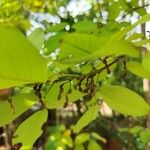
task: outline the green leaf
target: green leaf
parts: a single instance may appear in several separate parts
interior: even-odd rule
[[[142,24],[150,20],[150,14],[147,14],[144,16],[135,23],[123,29],[118,32],[117,32],[111,36],[110,40],[108,42],[109,46],[115,42],[116,42],[116,43],[122,39],[124,39],[127,33],[133,29],[135,27],[140,24]]]
[[[16,135],[18,136],[15,138],[13,138],[13,142],[14,144],[17,143],[21,142],[23,145],[24,146],[32,147],[32,146],[37,139],[40,135],[42,132],[41,128],[43,124],[46,120],[48,115],[47,110],[44,110],[40,111],[36,113],[22,123],[17,130],[15,134]]]
[[[51,150],[49,149],[53,150],[56,150],[57,146],[57,144],[53,141],[48,141],[44,146],[45,150]]]
[[[132,6],[133,7],[137,7],[138,5],[138,0],[131,0],[130,2]]]
[[[63,92],[60,91],[60,86],[65,82],[62,82],[54,84],[52,87],[51,86],[45,98],[44,102],[46,107],[51,109],[56,108],[62,107],[66,101],[66,92],[69,88],[69,85],[67,84],[66,83],[63,87]],[[58,99],[58,98],[60,94],[60,99]]]
[[[20,150],[28,150],[33,148],[30,146],[22,146]]]
[[[41,49],[44,43],[44,37],[45,39],[44,35],[44,31],[40,28],[38,28],[34,30],[28,37],[28,38],[35,47],[39,50]]]
[[[119,16],[120,11],[120,9],[121,11],[120,6],[118,2],[112,2],[112,6],[111,4],[108,8],[109,16],[108,15],[110,21],[111,20],[112,20]]]
[[[142,39],[144,40],[137,41],[133,43],[136,47],[142,46],[145,45],[150,42],[150,39]]]
[[[124,42],[125,37],[129,31],[130,31],[135,27],[140,24],[142,24],[150,20],[150,15],[148,14],[147,14],[144,16],[135,23],[134,24],[124,28],[121,30],[111,35],[110,38],[107,39],[106,45],[104,45],[101,51],[99,50],[96,54],[96,55],[101,56],[105,54],[105,55],[110,53],[111,54],[117,54],[115,55],[123,54],[131,56],[138,57],[139,55],[139,51],[132,45],[128,43]],[[115,48],[115,53],[114,50],[111,49],[114,48]]]
[[[77,32],[73,33],[72,33],[65,35],[61,41],[60,45],[61,51],[59,57],[59,61],[68,63],[69,62],[78,62],[99,57],[115,54],[113,55],[121,55],[121,54],[137,57],[139,56],[139,50],[134,46],[130,43],[124,40],[120,40],[120,41],[116,43],[116,42],[111,43],[111,47],[107,41],[109,40],[109,36],[102,37],[98,37],[94,35],[85,34],[81,33],[75,33]]]
[[[59,141],[62,138],[62,134],[54,129],[52,132],[49,133],[52,133],[52,135],[49,138],[50,141],[55,142]],[[54,133],[53,133],[54,132]]]
[[[105,138],[102,137],[98,134],[94,132],[92,132],[91,135],[95,140],[98,140],[104,143],[106,143],[107,142]]]
[[[75,133],[81,132],[79,131],[90,123],[97,118],[99,109],[98,105],[94,105],[96,106],[92,106],[88,108],[88,109],[78,121],[74,127],[73,129]]]
[[[82,66],[81,65],[81,70],[82,74],[86,74],[90,72],[91,70],[92,72],[92,68],[93,69],[91,64],[90,63]]]
[[[58,47],[59,49],[59,43],[61,39],[66,33],[64,32],[63,32],[56,34],[56,35],[49,38],[45,43],[45,48],[47,49],[47,53],[45,54],[50,54],[56,50]]]
[[[80,99],[81,98],[85,95],[85,93],[81,93],[81,92],[75,89],[71,88],[71,93],[68,93],[68,92],[70,88],[70,83],[66,83],[64,84],[64,82],[61,82],[57,83],[51,86],[47,94],[46,95],[44,102],[47,108],[58,108],[63,106],[68,99],[69,104],[70,103],[75,102],[75,101]],[[61,85],[63,85],[62,88],[63,86],[63,92],[62,92],[60,90]],[[58,98],[59,96],[60,95],[60,99]],[[61,93],[61,94],[59,93],[61,92]]]
[[[68,98],[70,103],[73,102],[77,101],[78,100],[84,96],[86,94],[84,93],[83,93],[77,90],[73,89],[72,90],[72,91],[69,95],[68,93]]]
[[[69,147],[73,147],[73,141],[71,137],[69,136],[67,137],[65,137],[61,138],[61,142]]]
[[[5,125],[9,123],[16,118],[25,111],[29,108],[36,102],[37,98],[34,94],[19,94],[15,95],[11,97],[14,108],[14,110],[12,109],[10,105],[6,99],[4,99],[4,102],[1,98],[0,103],[0,126],[1,126]]]
[[[139,33],[135,33],[133,34],[129,37],[128,38],[127,40],[130,41],[136,40],[140,38],[143,38],[144,36],[144,34]]]
[[[142,62],[142,64],[145,70],[149,73],[150,73],[150,54],[147,54],[144,58]]]
[[[139,14],[141,16],[146,15],[144,14],[148,14],[147,13],[146,7],[141,7],[141,8],[136,10]]]
[[[47,67],[46,60],[42,58],[42,57],[38,52],[36,49],[18,30],[6,27],[1,26],[0,29],[0,36],[3,37],[0,41],[0,89],[2,89],[20,85],[24,84],[35,83],[45,82],[47,79]]]
[[[91,149],[96,150],[102,150],[102,149],[98,143],[94,140],[91,139],[88,144],[88,150],[93,150]]]
[[[127,64],[127,70],[128,70],[134,74],[140,77],[150,79],[150,73],[147,72],[142,65],[143,64],[133,61],[129,61],[131,62],[127,62],[126,66]]]
[[[78,134],[75,139],[75,145],[81,144],[89,140],[90,137],[88,133],[80,133],[82,134]]]
[[[66,34],[61,41],[60,45],[61,51],[59,57],[59,59],[61,62],[67,60],[68,63],[69,56],[71,62],[75,61],[79,61],[84,60],[92,56],[91,55],[95,50],[99,50],[98,49],[104,40],[104,39],[99,40],[99,38],[93,35],[86,34],[82,33],[76,33],[76,32],[74,33]],[[106,42],[106,39],[105,40]]]
[[[78,144],[80,145],[75,145],[75,150],[85,150],[83,144]]]
[[[140,55],[140,50],[131,43],[127,41],[123,40],[120,40],[120,41],[112,43],[111,42],[111,47],[109,41],[105,43],[105,45],[99,49],[100,50],[96,52],[95,55],[100,56],[115,55],[125,55],[133,57],[139,57]]]
[[[150,130],[142,127],[140,126],[134,126],[136,127],[132,127],[129,131],[131,134],[136,135],[134,134],[139,135],[140,141],[142,141],[143,144],[147,144],[149,142],[150,138]]]
[[[74,24],[72,27],[73,28],[78,32],[83,32],[90,33],[96,31],[98,28],[97,24],[91,21],[87,20],[82,20],[84,21],[80,21]]]
[[[142,116],[148,114],[150,112],[150,108],[147,103],[146,103],[142,97],[141,97],[136,93],[126,88],[118,86],[112,85],[104,85],[99,89],[100,95],[98,96],[102,96],[103,100],[113,109],[118,112],[122,113],[126,115],[137,116]]]
[[[150,130],[149,129],[145,129],[141,131],[140,134],[140,140],[143,142],[141,143],[147,144],[148,144],[148,143],[150,140]]]
[[[45,31],[47,32],[58,32],[64,30],[65,28],[68,24],[67,22],[63,22],[59,24],[57,24],[55,25],[50,27],[50,28]]]
[[[129,132],[132,134],[137,134],[145,128],[142,127],[137,125],[129,129]]]
[[[99,30],[99,33],[95,35],[100,36],[110,36],[110,37],[115,33],[121,30],[121,29],[126,27],[130,25],[130,23],[124,22],[120,23],[114,22],[108,22],[107,24],[102,26]]]

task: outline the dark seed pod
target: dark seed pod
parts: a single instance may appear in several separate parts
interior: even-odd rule
[[[68,106],[69,98],[67,94],[66,95],[66,101],[64,105],[64,108]]]
[[[64,87],[63,89],[64,84],[65,83],[61,84],[59,88],[60,88],[59,93],[57,99],[60,100],[64,91]]]
[[[78,85],[79,92],[80,90],[82,92],[83,91],[82,86],[82,82],[84,79],[82,76],[79,80]]]
[[[110,74],[111,72],[109,66],[108,66],[106,58],[103,60],[103,64],[104,63],[107,73]]]
[[[18,143],[13,146],[13,150],[20,150],[21,146],[22,148],[22,143]]]
[[[70,88],[69,86],[68,94],[71,94],[72,93],[71,82],[70,84]]]

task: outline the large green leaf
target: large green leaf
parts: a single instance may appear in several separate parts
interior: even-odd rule
[[[145,56],[143,60],[142,64],[145,70],[149,73],[150,73],[150,54],[149,54]]]
[[[137,50],[136,52],[136,48],[133,46],[128,42],[129,43],[125,42],[121,42],[124,41],[125,37],[129,31],[130,31],[135,27],[140,24],[144,23],[150,20],[150,15],[148,14],[144,16],[138,21],[132,25],[126,27],[111,35],[108,36],[110,36],[107,41],[103,46],[101,51],[97,51],[96,55],[102,55],[106,54],[105,55],[109,53],[110,51],[110,54],[117,54],[115,55],[123,54],[131,56],[138,57],[139,55],[139,51]],[[102,34],[103,33],[99,34],[102,35]],[[115,47],[115,51],[114,49]]]
[[[126,88],[118,86],[112,85],[103,85],[99,90],[99,96],[102,96],[102,98],[110,107],[116,111],[117,111],[126,115],[136,116],[140,116],[148,114],[150,112],[150,108],[147,103],[146,103],[142,97],[141,97],[136,93]]]
[[[72,26],[75,30],[79,32],[83,32],[90,33],[96,31],[98,28],[97,24],[91,21],[87,20],[82,20],[84,21],[80,21],[76,23]]]
[[[139,57],[140,53],[139,49],[136,47],[132,45],[133,44],[129,42],[124,40],[121,40],[113,43],[111,43],[111,46],[106,42],[104,46],[99,49],[100,50],[95,53],[98,56],[102,56],[111,55],[115,54],[113,55],[125,55],[135,57]]]
[[[80,130],[91,122],[97,118],[99,109],[98,105],[94,105],[96,106],[89,107],[88,109],[78,121],[74,127],[75,128],[73,128],[75,133],[80,132]]]
[[[74,32],[76,33],[72,33],[65,35],[61,41],[60,45],[61,51],[59,56],[59,60],[63,61],[68,60],[69,57],[71,56],[70,62],[71,61],[79,61],[84,60],[91,57],[91,54],[101,46],[103,42],[107,40],[108,39],[103,39],[99,40],[99,38],[93,35],[86,34],[80,33]]]
[[[11,97],[13,106],[14,106],[14,109],[12,108],[11,107],[7,100],[4,100],[4,102],[1,98],[0,103],[0,126],[2,126],[9,123],[25,111],[29,108],[36,102],[37,98],[34,94],[18,94],[16,95]]]
[[[44,43],[44,37],[45,39],[44,35],[44,31],[40,28],[38,28],[34,30],[28,37],[28,38],[35,47],[40,50],[42,47]]]
[[[124,22],[120,23],[114,22],[108,22],[107,24],[100,27],[98,34],[95,35],[100,36],[110,36],[110,37],[115,33],[116,33],[122,29],[123,28],[128,27],[126,26],[130,25],[130,23]]]
[[[109,36],[102,37],[98,37],[94,35],[92,35],[80,33],[75,32],[75,33],[68,34],[62,38],[64,39],[61,40],[60,49],[61,47],[61,52],[59,56],[59,60],[62,62],[76,62],[98,57],[110,55],[114,54],[117,55],[125,54],[126,55],[137,57],[139,56],[139,50],[128,42],[124,40],[121,40],[116,43],[117,42],[112,43],[111,46],[107,44],[108,39],[109,41]]]
[[[47,71],[46,62],[40,55],[36,49],[18,30],[6,27],[4,27],[0,26],[0,37],[2,37],[0,41],[0,89],[11,87],[23,84],[44,82],[47,80]]]
[[[16,135],[18,136],[15,138],[13,138],[13,143],[15,144],[21,142],[23,144],[23,148],[21,149],[25,149],[25,147],[28,147],[28,149],[33,149],[31,148],[34,143],[40,135],[42,133],[42,129],[41,128],[44,122],[46,121],[48,114],[47,110],[42,110],[38,112],[33,115],[20,125],[15,134]]]
[[[141,78],[146,78],[150,79],[150,73],[147,72],[142,65],[142,64],[139,63],[134,61],[129,61],[131,62],[127,62],[127,69],[131,72],[138,76],[143,77]]]

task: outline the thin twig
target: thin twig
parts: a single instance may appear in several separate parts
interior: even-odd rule
[[[133,8],[132,9],[132,10],[123,15],[121,19],[120,18],[119,22],[123,20],[127,15],[135,11],[143,8],[146,7],[150,6],[150,4],[147,4],[145,5]]]

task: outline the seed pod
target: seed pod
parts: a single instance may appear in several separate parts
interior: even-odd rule
[[[10,88],[6,89],[1,89],[0,92],[0,98],[9,97],[11,95],[12,89]]]

